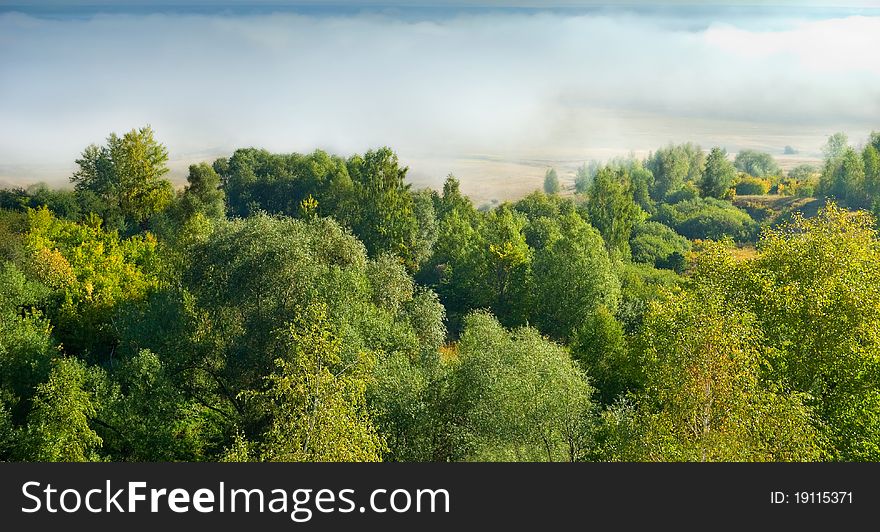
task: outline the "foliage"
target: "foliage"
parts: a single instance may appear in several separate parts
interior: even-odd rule
[[[635,226],[630,242],[630,247],[632,254],[632,261],[651,264],[659,268],[668,268],[680,272],[684,269],[684,260],[691,247],[690,241],[665,225],[651,221],[647,221]]]
[[[592,160],[593,161],[586,162],[577,168],[575,178],[575,189],[578,194],[586,194],[588,191],[596,174],[602,165],[598,161]]]
[[[678,145],[671,144],[658,150],[648,157],[646,168],[652,172],[654,180],[651,190],[651,197],[657,201],[663,201],[672,193],[676,192],[688,182],[692,183],[699,182],[703,174],[705,163],[705,157],[699,146],[689,143]]]
[[[705,170],[698,184],[702,197],[724,198],[729,195],[730,188],[733,186],[736,176],[736,170],[732,164],[728,161],[726,151],[717,147],[713,147],[706,159]]]
[[[780,351],[772,362],[773,374],[793,389],[810,395],[808,403],[821,420],[819,426],[829,439],[825,452],[835,458],[847,460],[876,460],[879,456],[876,435],[880,433],[880,420],[878,378],[880,345],[877,333],[880,328],[876,308],[880,301],[880,249],[872,218],[864,213],[849,213],[830,203],[816,218],[806,219],[796,216],[791,223],[766,232],[761,239],[758,258],[748,265],[747,301],[756,314],[770,344]]]
[[[712,198],[705,198],[684,201],[671,205],[666,204],[660,205],[654,219],[659,222],[672,228],[678,233],[690,239],[719,239],[730,237],[737,241],[747,241],[752,239],[757,231],[757,224],[744,212],[734,206],[729,202]]]
[[[736,182],[735,189],[737,195],[764,195],[768,193],[771,187],[770,181],[761,178],[744,176]]]
[[[610,259],[596,230],[591,227],[576,215],[572,214],[559,220],[560,236],[547,246],[536,252],[533,266],[535,302],[533,312],[533,321],[541,331],[557,339],[567,339],[574,331],[599,304],[616,310],[619,298],[620,284],[614,273]]]
[[[340,340],[332,331],[324,308],[318,306],[306,310],[288,330],[283,350],[275,361],[275,370],[265,378],[264,388],[244,393],[247,412],[252,416],[264,419],[268,426],[254,449],[260,461],[349,461],[379,461],[386,445],[374,428],[367,412],[365,399],[366,377],[369,372],[368,357],[362,357],[352,363],[344,363],[341,356]]]
[[[205,163],[189,166],[189,173],[187,177],[188,185],[185,189],[180,199],[181,209],[186,220],[199,213],[210,219],[219,219],[225,217],[225,193],[221,188],[221,182],[220,177],[211,166]]]
[[[557,194],[561,191],[561,187],[557,173],[554,168],[549,168],[546,173],[544,179],[543,189],[546,194]]]
[[[629,257],[629,240],[633,226],[641,215],[641,208],[633,201],[628,174],[620,170],[616,171],[606,167],[597,173],[589,192],[589,200],[587,204],[587,211],[590,222],[601,234],[609,252],[621,257]]]
[[[155,238],[148,233],[123,239],[114,231],[105,231],[99,218],[93,218],[82,224],[56,219],[46,208],[28,212],[28,231],[25,236],[26,256],[22,258],[24,268],[32,278],[42,283],[52,291],[45,310],[55,327],[55,333],[70,352],[95,357],[111,357],[117,341],[111,320],[120,306],[142,300],[161,285],[162,268]]]
[[[95,460],[99,458],[97,452],[103,442],[90,425],[90,419],[95,416],[97,408],[94,395],[88,388],[89,380],[101,371],[97,368],[86,368],[84,364],[74,359],[57,359],[47,380],[37,386],[32,408],[28,421],[28,436],[33,449],[29,452],[33,459],[39,461],[78,461]]]
[[[830,138],[822,171],[801,165],[782,177],[767,154],[741,152],[737,159],[744,172],[738,182],[723,150],[714,147],[706,157],[695,144],[668,145],[642,161],[631,155],[579,168],[574,197],[536,192],[516,201],[477,209],[450,175],[440,191],[411,189],[395,153],[386,147],[346,158],[325,154],[273,154],[253,147],[190,169],[187,186],[175,195],[164,177],[167,154],[148,127],[85,149],[72,192],[40,186],[0,191],[0,460],[223,461],[683,460],[696,461],[880,460],[880,241],[871,211],[880,212],[880,132],[856,151],[841,133]],[[781,197],[811,194],[816,188],[854,211],[830,204],[808,219],[820,202]],[[772,182],[773,198],[724,201],[731,190],[766,193]]]
[[[738,152],[734,160],[734,165],[736,169],[749,175],[756,178],[767,178],[773,176],[777,176],[781,174],[781,170],[772,156],[768,153],[751,150],[743,150]]]
[[[592,390],[584,375],[573,362],[564,348],[544,339],[534,329],[522,328],[509,332],[503,329],[493,317],[484,313],[474,313],[467,318],[459,347],[459,357],[454,376],[454,401],[464,412],[461,424],[471,449],[465,459],[501,461],[574,461],[582,458],[589,447],[589,431],[592,409],[590,398]]]
[[[103,214],[108,225],[118,215],[124,224],[143,228],[148,220],[168,207],[173,199],[173,191],[170,182],[163,177],[168,171],[166,164],[168,157],[167,149],[155,140],[153,130],[148,126],[125,133],[122,138],[111,132],[105,146],[89,145],[77,161],[78,169],[71,178],[77,192],[92,193],[104,203]]]

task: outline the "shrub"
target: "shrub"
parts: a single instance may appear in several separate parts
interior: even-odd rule
[[[769,192],[771,185],[769,180],[752,177],[744,177],[735,185],[736,195],[764,195]]]
[[[657,267],[675,269],[683,263],[684,256],[691,248],[690,242],[684,237],[678,234],[672,229],[660,223],[651,221],[638,225],[634,230],[630,242],[633,262],[653,264]]]
[[[739,242],[753,240],[757,232],[757,224],[747,213],[737,208],[728,201],[709,198],[704,198],[686,201],[673,205],[661,205],[653,219],[673,228],[676,232],[690,239],[710,239],[714,240],[730,237]]]

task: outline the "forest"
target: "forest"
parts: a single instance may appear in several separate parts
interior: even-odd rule
[[[660,147],[642,159],[633,156],[583,164],[570,187],[563,185],[555,169],[547,169],[543,190],[501,205],[474,205],[451,174],[440,190],[414,189],[394,150],[385,147],[345,158],[320,151],[282,154],[246,147],[213,162],[190,165],[185,187],[175,189],[168,177],[168,151],[148,125],[84,148],[68,189],[40,185],[0,190],[0,461],[877,461],[880,449],[880,132],[855,147],[842,132],[828,137],[822,165],[782,169],[770,154],[677,144]]]

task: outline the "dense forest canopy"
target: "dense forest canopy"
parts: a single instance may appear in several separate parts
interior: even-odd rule
[[[177,191],[166,178],[168,152],[147,126],[84,148],[69,190],[40,186],[0,191],[0,460],[91,461],[445,461],[460,460],[537,461],[745,461],[880,460],[880,175],[880,132],[855,148],[842,133],[829,136],[822,167],[799,166],[784,172],[769,153],[742,151],[732,159],[720,146],[707,150],[691,143],[661,147],[647,157],[584,163],[569,190],[551,167],[540,190],[513,202],[477,208],[450,175],[440,190],[413,190],[395,152],[385,147],[345,158],[323,152],[280,154],[248,147],[216,161],[191,165],[186,186]]]

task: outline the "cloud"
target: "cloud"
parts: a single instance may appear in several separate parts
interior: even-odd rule
[[[696,30],[682,29],[675,19],[621,12],[587,15],[501,12],[412,20],[378,14],[307,16],[288,13],[269,15],[127,14],[48,19],[13,13],[0,14],[0,164],[18,167],[71,164],[86,143],[101,142],[108,133],[151,123],[174,156],[195,158],[252,144],[279,151],[305,151],[320,147],[346,154],[386,144],[411,157],[451,157],[477,153],[571,156],[586,149],[648,149],[652,142],[687,138],[690,120],[702,123],[698,136],[722,135],[732,122],[783,129],[811,128],[829,133],[842,127],[860,133],[880,124],[880,17],[857,16],[819,20],[780,19],[771,29],[755,29],[741,21],[711,21]]]

